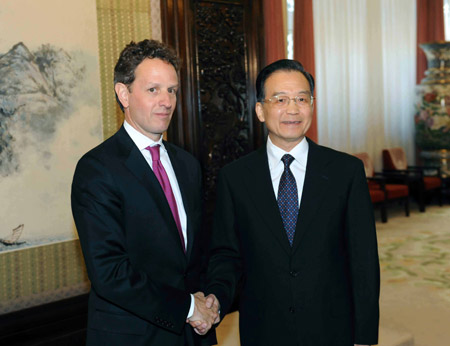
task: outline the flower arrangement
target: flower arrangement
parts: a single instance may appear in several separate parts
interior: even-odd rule
[[[419,101],[416,105],[415,123],[416,135],[416,142],[422,150],[431,150],[450,149],[450,96],[438,96],[438,91],[428,91],[430,92],[420,93]]]

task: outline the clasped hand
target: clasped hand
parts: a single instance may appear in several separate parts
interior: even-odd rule
[[[213,325],[220,322],[220,316],[218,312],[220,306],[218,301],[214,294],[210,294],[206,298],[202,292],[198,292],[194,294],[195,305],[194,308],[194,313],[186,322],[190,324],[194,329],[197,334],[202,335],[206,334]]]

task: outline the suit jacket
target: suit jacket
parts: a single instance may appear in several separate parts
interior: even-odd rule
[[[222,314],[228,311],[240,279],[241,288],[239,305],[241,346],[286,346],[351,346],[355,343],[364,344],[376,344],[378,335],[379,307],[379,267],[376,234],[373,211],[362,162],[356,158],[318,145],[309,140],[308,161],[294,241],[291,248],[283,226],[272,184],[268,163],[266,146],[228,165],[219,174],[218,195],[211,248],[211,256],[208,271],[208,293],[214,293],[219,299]]]
[[[200,338],[185,321],[189,310],[191,299],[189,294],[201,290],[204,279],[202,273],[205,261],[201,230],[202,215],[201,194],[201,172],[198,162],[188,153],[164,141],[179,184],[187,217],[187,254],[183,251],[176,225],[162,188],[152,170],[123,127],[116,134],[83,156],[78,163],[72,185],[72,209],[91,285],[88,314],[87,345],[180,345],[215,345],[215,333]]]

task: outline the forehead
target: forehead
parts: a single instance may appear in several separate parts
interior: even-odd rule
[[[264,85],[265,89],[266,95],[273,95],[277,93],[289,92],[293,92],[297,93],[306,91],[310,92],[310,86],[308,81],[302,73],[298,71],[288,71],[280,70],[282,71],[277,71],[270,75],[266,80]]]
[[[178,77],[175,69],[172,64],[158,58],[146,58],[136,67],[135,74],[135,79],[141,79],[146,81],[150,81],[154,79],[162,80],[177,83]]]

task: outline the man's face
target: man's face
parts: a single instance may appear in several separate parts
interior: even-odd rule
[[[139,64],[135,71],[135,79],[129,87],[121,83],[116,83],[115,88],[117,94],[124,108],[125,120],[138,131],[155,141],[160,139],[162,133],[166,131],[170,123],[171,118],[176,105],[176,95],[178,87],[178,77],[174,67],[169,63],[157,58],[152,59],[146,59]]]
[[[281,106],[268,102],[258,102],[255,107],[258,118],[261,122],[265,122],[268,130],[271,141],[277,146],[288,152],[303,139],[311,124],[313,111],[313,106],[309,103],[305,105],[297,105],[292,99],[287,106]],[[275,97],[285,95],[291,98],[298,96],[303,96],[310,97],[311,93],[309,83],[302,73],[297,71],[277,71],[270,75],[265,82],[265,100]]]

